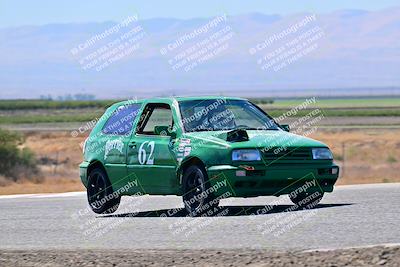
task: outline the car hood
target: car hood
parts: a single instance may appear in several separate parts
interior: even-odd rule
[[[276,130],[268,130],[264,131],[252,130],[247,130],[247,132],[249,139],[248,141],[230,142],[226,141],[227,133],[229,131],[216,131],[200,132],[186,133],[185,136],[192,139],[196,139],[201,140],[206,143],[224,146],[228,148],[251,148],[255,147],[259,148],[272,147],[327,147],[327,145],[323,143],[310,138],[295,134],[284,131]]]

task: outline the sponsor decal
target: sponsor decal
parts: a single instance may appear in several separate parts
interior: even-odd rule
[[[117,139],[115,140],[110,140],[106,142],[105,146],[105,150],[104,159],[106,160],[109,154],[114,148],[116,150],[121,154],[125,153],[123,152],[124,144],[121,140]]]
[[[181,138],[180,140],[179,138],[179,143],[177,149],[176,158],[178,162],[180,162],[182,161],[184,157],[186,157],[190,155],[192,149],[191,144],[191,140],[187,138]]]

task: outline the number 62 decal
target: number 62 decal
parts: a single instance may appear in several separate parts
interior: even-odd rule
[[[153,141],[144,141],[140,146],[138,152],[138,160],[141,165],[145,164],[148,165],[153,165],[154,163],[154,154],[155,142]],[[149,150],[149,154],[147,156],[147,151],[145,150]],[[145,147],[146,143],[147,145],[145,149]]]

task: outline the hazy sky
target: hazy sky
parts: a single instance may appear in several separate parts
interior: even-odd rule
[[[51,23],[88,22],[95,22],[112,20],[118,21],[132,14],[136,14],[142,19],[158,17],[190,18],[197,17],[207,17],[223,13],[232,15],[255,12],[259,12],[267,14],[287,14],[305,11],[316,12],[327,12],[340,9],[351,9],[378,10],[400,5],[400,0],[306,0],[302,1],[298,0],[255,0],[251,1],[237,0],[223,0],[219,1],[213,0],[191,1],[165,0],[142,1],[124,0],[117,1],[103,0],[70,0],[66,1],[52,0],[0,0],[0,27],[4,27],[26,25],[38,25]]]

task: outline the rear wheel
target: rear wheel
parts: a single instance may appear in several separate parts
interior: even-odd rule
[[[118,208],[120,201],[121,197],[117,194],[115,194],[112,187],[107,175],[103,169],[99,168],[96,168],[89,172],[87,191],[87,196],[89,204],[93,212],[100,214],[107,214],[115,212]]]
[[[206,171],[201,167],[196,165],[192,165],[185,169],[183,173],[182,184],[183,182],[183,201],[186,209],[190,216],[213,215],[217,208],[220,201],[214,197],[213,193],[208,190],[210,188],[208,180]]]

